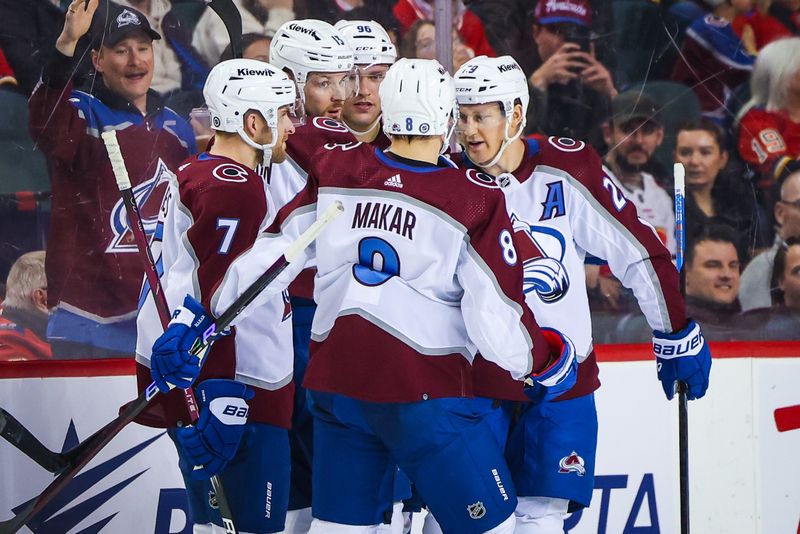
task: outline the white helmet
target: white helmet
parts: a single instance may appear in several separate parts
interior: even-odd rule
[[[296,97],[296,87],[285,73],[271,65],[262,61],[247,59],[232,59],[217,64],[210,72],[205,83],[203,94],[210,113],[211,128],[217,131],[236,133],[250,146],[264,151],[264,164],[268,164],[271,157],[271,153],[279,137],[278,127],[280,106],[295,105]],[[261,145],[252,140],[244,131],[244,115],[251,110],[259,111],[272,131],[272,142],[267,145]]]
[[[528,82],[524,73],[516,61],[509,55],[492,58],[485,56],[478,56],[463,64],[454,77],[456,89],[456,97],[459,105],[470,105],[497,102],[501,104],[506,120],[504,142],[494,159],[483,167],[490,167],[496,164],[507,147],[520,136],[526,126],[526,115],[529,102]],[[509,136],[509,130],[512,121],[514,104],[518,98],[522,105],[522,121],[518,130],[513,136]]]
[[[383,128],[385,133],[391,135],[400,135],[445,136],[445,146],[452,132],[452,120],[458,115],[453,80],[449,73],[435,60],[400,58],[388,71],[379,91],[383,116]]]
[[[356,20],[341,20],[336,23],[335,27],[344,37],[348,45],[354,52],[354,61],[356,65],[370,66],[378,64],[393,64],[397,58],[397,50],[385,29],[378,23],[374,21]]]
[[[323,21],[312,19],[287,21],[278,29],[270,45],[270,63],[281,69],[287,69],[292,72],[295,81],[302,87],[310,72],[350,72],[354,65],[354,55],[344,38],[334,27]]]

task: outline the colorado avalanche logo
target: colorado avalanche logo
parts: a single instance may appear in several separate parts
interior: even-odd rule
[[[343,125],[339,122],[331,118],[327,117],[314,117],[312,121],[313,126],[319,129],[339,133],[349,133],[349,130]]]
[[[561,459],[559,463],[559,473],[567,473],[574,472],[581,477],[585,475],[586,471],[584,459],[578,455],[574,450],[571,454]]]
[[[164,189],[159,186],[168,182],[169,170],[164,162],[159,159],[153,177],[133,187],[132,192],[139,209],[145,234],[148,238],[154,233],[158,220],[158,212],[161,206]],[[110,222],[112,234],[111,241],[106,249],[106,253],[124,253],[137,252],[137,248],[123,201],[119,199],[115,204],[110,215]]]
[[[558,301],[567,293],[570,284],[568,274],[563,262],[566,246],[565,239],[557,229],[549,227],[532,225],[512,214],[511,219],[515,235],[514,241],[518,255],[523,260],[523,289],[526,294],[534,291],[544,303],[553,303]]]

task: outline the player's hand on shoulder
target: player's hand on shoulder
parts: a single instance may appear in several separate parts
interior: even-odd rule
[[[692,400],[703,397],[708,387],[711,362],[710,350],[698,324],[693,320],[689,320],[687,326],[676,332],[669,334],[662,332],[654,331],[653,342],[654,351],[657,361],[657,374],[668,399],[672,399],[677,389],[677,382],[682,380],[687,386],[687,399]]]
[[[170,384],[182,388],[189,388],[199,374],[201,359],[190,352],[194,344],[207,338],[214,333],[214,317],[206,311],[201,303],[187,295],[182,306],[178,307],[173,314],[173,318],[165,331],[155,342],[152,349],[151,362],[151,375],[159,390],[165,393],[169,391]]]
[[[189,477],[199,480],[208,479],[222,471],[229,461],[233,459],[239,447],[248,417],[249,409],[247,401],[253,398],[255,392],[240,382],[226,379],[211,379],[203,381],[196,389],[200,408],[200,416],[196,425],[177,429],[175,435],[180,461],[192,467]]]
[[[546,368],[539,373],[533,373],[526,378],[524,392],[532,401],[537,403],[551,400],[563,394],[573,387],[577,381],[578,364],[574,346],[571,340],[557,330],[548,328],[541,328],[541,332],[550,346],[553,353],[554,359]]]

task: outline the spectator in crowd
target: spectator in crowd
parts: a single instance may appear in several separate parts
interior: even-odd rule
[[[774,287],[770,282],[770,276],[773,271],[773,265],[776,255],[791,236],[800,235],[800,172],[795,172],[788,176],[783,182],[780,188],[780,199],[774,204],[774,215],[776,222],[777,230],[774,243],[772,247],[756,256],[750,261],[741,276],[740,301],[744,310],[766,307],[771,305],[771,298],[770,291]]]
[[[0,361],[35,360],[51,359],[52,355],[50,347],[46,340],[46,333],[48,318],[47,295],[47,282],[45,272],[45,251],[33,251],[20,256],[12,266],[6,282],[7,294],[0,316]]]
[[[800,35],[800,0],[774,0],[769,4],[768,13],[784,25],[793,35]]]
[[[742,40],[749,52],[754,55],[767,44],[781,38],[791,36],[790,30],[768,12],[770,1],[759,1],[757,7],[753,7],[754,2],[748,0],[743,2],[733,2],[733,4],[740,4],[742,10],[747,4],[751,6],[749,10],[737,13],[732,22],[732,26],[735,32]]]
[[[372,20],[379,23],[387,32],[395,45],[400,41],[399,24],[392,11],[393,2],[389,0],[294,0],[295,17],[299,19],[319,19],[334,25],[341,20]]]
[[[404,37],[402,47],[403,57],[414,59],[436,59],[435,27],[433,22],[426,20],[417,20],[411,27]],[[454,72],[464,64],[475,56],[474,51],[465,45],[461,40],[457,32],[453,30],[453,70]]]
[[[53,47],[64,17],[56,0],[0,0],[0,45],[18,81],[20,91],[27,96],[31,94],[40,77],[45,64]]]
[[[528,77],[531,87],[531,104],[528,109],[527,134],[535,131],[543,134],[587,140],[610,114],[610,103],[617,93],[611,74],[593,55],[590,44],[590,30],[592,21],[591,8],[586,0],[565,0],[557,2],[538,2],[534,13],[533,36],[543,64]]]
[[[258,33],[247,33],[242,36],[242,58],[247,59],[253,59],[266,62],[269,62],[269,51],[272,38]],[[233,59],[233,52],[230,43],[224,50],[219,58],[219,62],[231,59]]]
[[[292,0],[233,0],[242,17],[242,33],[259,33],[271,38],[282,24],[295,18]],[[231,42],[223,23],[214,11],[207,8],[198,21],[192,37],[192,45],[201,55],[209,65],[216,65],[223,51]]]
[[[800,236],[793,236],[788,238],[777,248],[771,273],[768,272],[771,297],[771,305],[748,310],[744,313],[739,321],[741,327],[746,329],[743,335],[743,339],[756,340],[795,340],[800,339]]]
[[[653,175],[645,171],[652,159],[653,155],[664,139],[664,130],[657,104],[646,94],[631,90],[620,94],[612,101],[612,118],[602,126],[604,141],[610,148],[604,158],[607,174],[634,204],[640,217],[653,226],[664,244],[674,256],[675,252],[674,230],[675,222],[674,211],[672,198],[657,182]]]
[[[746,13],[752,6],[752,0],[706,0],[706,3],[713,6],[713,12],[697,19],[688,27],[681,49],[681,53],[673,68],[671,79],[693,88],[699,99],[704,116],[720,123],[726,122],[730,117],[727,105],[734,89],[748,80],[755,59],[734,31],[731,22],[738,13]]]
[[[683,164],[685,171],[687,193],[685,206],[687,234],[712,222],[723,223],[735,229],[740,237],[735,239],[741,260],[749,257],[749,250],[768,244],[770,239],[765,217],[755,201],[755,193],[746,181],[728,170],[729,155],[726,149],[725,133],[718,125],[707,119],[700,119],[683,124],[678,128],[675,153],[675,160]]]
[[[0,86],[11,86],[16,87],[18,84],[16,77],[7,60],[2,48],[0,48]]]
[[[466,8],[461,0],[452,0],[453,10],[454,26],[465,46],[471,50],[475,56],[484,55],[495,58],[496,53],[489,43],[482,21],[473,12]],[[403,38],[417,20],[434,21],[434,0],[398,0],[393,7],[393,13],[399,24],[400,33]]]
[[[740,262],[736,244],[737,238],[735,230],[727,225],[710,223],[692,236],[687,243],[685,259],[685,287],[687,316],[692,317],[704,326],[704,332],[715,332],[723,335],[728,329],[732,329],[736,318],[741,309],[737,298],[740,281]],[[714,327],[710,330],[705,329],[706,325]]]
[[[773,302],[788,310],[795,312],[800,312],[800,236],[793,236],[788,238],[778,251],[775,257],[774,266],[771,278],[771,286],[773,293]]]
[[[181,28],[179,21],[170,12],[172,5],[170,0],[113,0],[122,6],[133,7],[145,15],[151,27],[164,37],[153,42],[154,65],[152,89],[164,95],[180,90],[187,90],[201,91],[209,70],[208,65],[190,45],[191,34]]]
[[[761,51],[756,62],[750,83],[752,96],[740,113],[738,148],[743,159],[758,170],[761,188],[768,188],[790,173],[800,169],[800,86],[800,38],[794,37],[772,42]]]
[[[47,158],[53,192],[51,221],[46,262],[49,308],[54,308],[47,331],[56,357],[107,357],[133,355],[135,343],[135,319],[142,283],[143,269],[100,133],[110,129],[116,131],[147,233],[153,233],[169,174],[196,148],[190,124],[162,105],[159,95],[150,89],[154,63],[152,41],[160,38],[143,15],[133,8],[109,5],[107,13],[97,12],[99,0],[73,0],[67,12],[64,26],[40,83],[29,102],[31,135]],[[99,77],[88,92],[76,90],[70,78],[77,41],[91,30],[91,59]]]

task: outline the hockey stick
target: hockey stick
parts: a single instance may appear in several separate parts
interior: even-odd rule
[[[142,220],[132,189],[131,183],[117,138],[115,130],[110,130],[100,134],[106,147],[118,187],[128,214],[129,222],[144,269],[145,275],[149,285],[162,326],[166,330],[170,320],[171,313],[163,291],[149,244],[144,231]],[[189,388],[183,390],[185,403],[192,422],[196,421],[199,413],[193,391]]]
[[[50,502],[89,461],[96,456],[105,445],[139,414],[143,411],[159,391],[155,383],[151,383],[135,400],[128,404],[121,414],[67,454],[68,466],[40,495],[30,501],[26,507],[12,518],[0,523],[0,534],[15,533]],[[233,303],[217,320],[202,341],[198,340],[191,352],[196,355],[203,353],[204,349],[216,338],[216,332],[222,332],[243,309],[301,254],[332,219],[342,213],[343,209],[341,202],[333,202],[317,221],[313,224],[293,243],[287,248],[282,257],[277,260],[250,286]]]
[[[130,180],[117,138],[115,130],[110,130],[100,134],[106,147],[118,187],[127,211],[130,225],[132,229],[148,283],[150,287],[162,326],[165,331],[168,326],[171,314],[157,271],[154,259],[145,234],[141,217],[132,189]],[[227,534],[236,534],[235,521],[221,481],[217,474],[211,478],[211,484],[215,493],[223,525]],[[199,410],[197,406],[195,397],[191,388],[182,389],[185,405],[188,411],[191,424],[195,423],[199,416]]]
[[[243,44],[242,39],[243,31],[241,14],[231,0],[205,0],[207,4],[218,16],[222,21],[226,29],[229,36],[233,58],[241,58],[243,54]]]
[[[679,443],[679,473],[680,495],[680,510],[681,534],[690,534],[689,483],[688,434],[688,401],[686,392],[687,388],[683,381],[678,381],[677,385],[678,401]],[[676,265],[679,275],[684,262],[685,238],[685,169],[681,163],[674,163],[674,184],[676,221],[675,226],[676,250]]]

